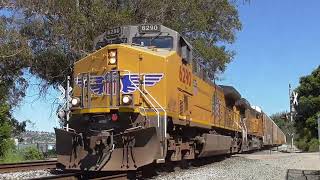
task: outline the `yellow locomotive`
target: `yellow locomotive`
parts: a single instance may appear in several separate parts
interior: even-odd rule
[[[223,154],[228,154],[280,145],[285,143],[285,136],[272,120],[257,107],[252,107],[233,87],[216,85],[209,80],[206,69],[201,63],[201,57],[197,56],[191,45],[177,32],[162,25],[145,25],[126,26],[110,29],[95,40],[95,52],[74,63],[72,107],[70,111],[71,117],[67,123],[68,128],[56,129],[58,161],[63,169],[99,171],[122,171],[135,170],[143,166],[153,163],[164,163],[168,161],[178,161]]]

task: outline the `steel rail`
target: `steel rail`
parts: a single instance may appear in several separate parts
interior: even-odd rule
[[[96,175],[92,174],[88,174],[85,172],[76,172],[72,173],[66,173],[49,176],[43,177],[29,179],[32,180],[74,180],[81,179],[100,180],[106,180],[104,179],[111,180],[121,180],[128,179],[127,177],[127,173],[117,174],[113,175],[107,174],[109,175],[104,175],[100,174]]]
[[[57,163],[57,160],[45,160],[43,161],[34,161],[18,163],[10,163],[0,164],[0,173],[5,173],[16,172],[34,170],[39,170],[55,168]]]

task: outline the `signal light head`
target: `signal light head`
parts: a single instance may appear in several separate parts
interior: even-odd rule
[[[64,120],[66,116],[66,115],[65,111],[61,110],[58,112],[58,115],[59,119]]]

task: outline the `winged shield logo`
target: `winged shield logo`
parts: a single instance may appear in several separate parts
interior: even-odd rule
[[[137,74],[130,74],[132,75],[127,74],[123,76],[121,80],[121,91],[124,93],[131,93],[137,90],[137,88],[140,84],[139,75]],[[163,77],[163,73],[147,73],[149,74],[144,74],[144,78],[145,77],[142,83],[149,87],[154,86],[159,82],[160,82]]]
[[[154,86],[159,82],[160,82],[164,75],[163,73],[152,73],[142,74],[144,75],[144,79],[141,83],[140,80],[139,75],[135,73],[136,74],[124,74],[121,78],[120,85],[120,89],[122,93],[132,93],[137,90],[137,88],[140,84],[145,84],[145,86],[149,87]],[[94,94],[101,95],[105,94],[110,95],[110,83],[108,78],[108,74],[104,74],[106,75],[98,76],[90,76],[90,89]],[[86,77],[84,77],[82,81],[82,76],[79,76],[75,78],[75,83],[80,87],[85,86],[83,87],[87,87],[88,83]],[[115,94],[117,84],[114,82],[112,82],[113,87],[112,92],[113,90],[113,94]]]

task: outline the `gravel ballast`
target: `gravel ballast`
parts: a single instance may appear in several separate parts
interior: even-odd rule
[[[28,171],[20,172],[8,173],[0,174],[0,179],[3,180],[17,180],[24,179],[39,178],[48,176],[53,175],[48,171],[50,170],[38,170],[34,171]]]
[[[209,163],[204,163],[205,165],[192,166],[187,169],[182,169],[176,168],[175,172],[165,173],[160,173],[160,175],[154,177],[151,179],[160,180],[170,180],[174,179],[181,180],[189,179],[202,180],[251,180],[280,180],[285,179],[286,175],[288,169],[318,170],[320,170],[320,153],[284,153],[272,151],[270,155],[270,151],[255,152],[257,153],[235,155],[229,158]],[[43,177],[52,175],[48,170],[39,170],[38,171],[34,171],[10,173],[0,174],[0,179],[8,180],[15,179],[26,179]]]
[[[288,169],[297,169],[320,170],[320,157],[319,153],[285,153],[275,152],[265,151],[249,154],[245,154],[235,155],[231,157],[219,162],[215,162],[199,167],[192,167],[188,169],[178,170],[174,172],[163,175],[159,175],[153,179],[160,180],[184,179],[207,180],[239,180],[281,180],[286,178],[286,174]]]

